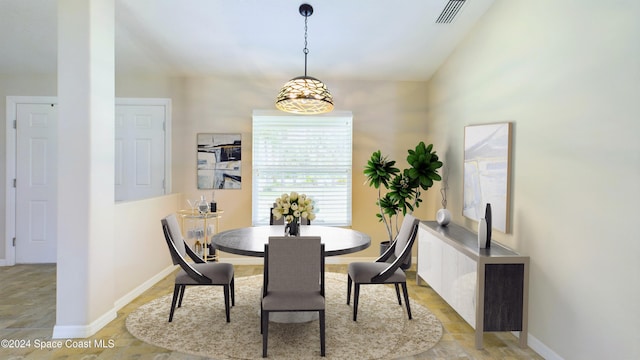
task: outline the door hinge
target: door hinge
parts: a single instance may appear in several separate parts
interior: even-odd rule
[[[17,246],[16,245],[16,237],[13,237],[12,242],[13,247]]]
[[[13,128],[16,129],[17,129],[17,120],[14,120],[13,123]]]
[[[16,188],[17,186],[17,179],[14,178],[13,181],[13,187]]]

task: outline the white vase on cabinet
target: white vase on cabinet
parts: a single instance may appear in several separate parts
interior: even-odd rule
[[[437,211],[436,216],[436,221],[437,221],[439,225],[444,226],[448,225],[450,223],[451,219],[451,214],[449,210],[445,208],[442,208]]]
[[[478,247],[482,249],[482,248],[486,248],[487,242],[487,223],[485,218],[481,218],[479,221],[478,226]]]

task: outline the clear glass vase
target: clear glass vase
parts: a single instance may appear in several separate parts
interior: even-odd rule
[[[200,201],[198,203],[197,208],[198,206],[198,210],[201,214],[205,214],[209,212],[209,204],[206,200],[204,196],[202,196]]]

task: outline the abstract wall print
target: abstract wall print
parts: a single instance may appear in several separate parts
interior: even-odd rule
[[[510,197],[511,129],[511,123],[466,126],[464,136],[464,163],[463,216],[478,221],[484,217],[486,204],[490,202],[492,210],[492,228],[505,233],[509,231]]]
[[[241,134],[224,134],[202,133],[197,135],[197,181],[198,189],[241,189]]]

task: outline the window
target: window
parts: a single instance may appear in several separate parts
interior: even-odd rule
[[[287,115],[281,112],[269,111],[255,111],[253,115],[252,198],[252,221],[254,225],[269,225],[269,212],[276,198],[282,194],[294,191],[305,194],[313,199],[316,216],[313,224],[340,226],[351,226],[352,159],[352,116],[350,112],[333,112],[329,114],[313,116],[307,115],[303,116]]]

